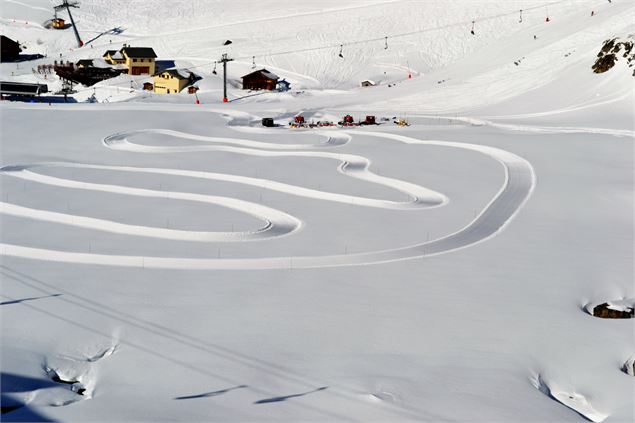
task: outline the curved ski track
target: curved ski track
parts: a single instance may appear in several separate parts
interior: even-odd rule
[[[265,225],[255,231],[235,232],[210,232],[177,230],[124,224],[105,220],[29,208],[1,202],[0,213],[109,232],[174,240],[209,242],[247,241],[262,240],[289,234],[300,229],[302,222],[295,217],[278,210],[255,203],[232,198],[180,192],[170,192],[76,181],[36,173],[31,170],[43,166],[53,166],[168,175],[225,181],[255,186],[302,197],[364,206],[398,210],[415,210],[444,205],[449,200],[443,195],[418,185],[374,174],[369,170],[370,160],[358,155],[306,150],[342,145],[348,142],[354,134],[378,137],[413,145],[430,145],[465,149],[487,155],[500,163],[505,173],[505,180],[503,186],[476,218],[458,231],[441,238],[400,248],[352,254],[316,256],[247,258],[188,258],[94,254],[28,247],[1,243],[0,251],[3,255],[31,259],[83,264],[166,269],[252,269],[313,268],[374,264],[425,257],[457,250],[485,241],[500,232],[519,211],[533,192],[536,180],[532,166],[524,159],[512,153],[497,148],[473,144],[444,141],[421,140],[391,133],[363,131],[319,132],[327,138],[327,142],[318,144],[278,144],[231,138],[208,137],[167,130],[153,129],[114,134],[105,138],[102,143],[108,148],[131,152],[172,154],[182,152],[221,151],[266,157],[309,157],[336,160],[340,162],[339,171],[348,176],[396,189],[408,195],[411,201],[397,202],[326,192],[268,180],[227,174],[175,169],[147,168],[69,163],[46,163],[18,166],[5,166],[0,170],[3,174],[49,185],[146,197],[168,198],[214,204],[247,213],[265,221]],[[128,138],[141,133],[157,133],[210,144],[186,146],[154,146],[131,143]]]

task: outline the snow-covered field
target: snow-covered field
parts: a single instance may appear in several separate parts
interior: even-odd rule
[[[305,2],[229,0],[83,0],[74,14],[86,46],[77,49],[72,30],[56,31],[43,28],[55,2],[44,0],[0,0],[0,31],[28,46],[23,53],[47,56],[33,61],[0,64],[1,80],[40,81],[58,90],[60,81],[33,74],[32,68],[55,61],[97,57],[124,44],[153,47],[161,60],[172,61],[201,75],[198,105],[191,94],[157,95],[139,89],[148,78],[123,76],[78,90],[73,103],[0,103],[0,183],[1,377],[3,421],[299,421],[630,422],[635,420],[635,378],[621,368],[635,356],[634,321],[592,317],[593,306],[607,302],[620,311],[634,304],[634,77],[623,57],[605,74],[590,70],[604,40],[635,34],[635,5],[629,0],[504,1],[482,0]],[[311,120],[339,119],[345,114],[408,118],[410,127],[398,127],[390,121],[377,127],[292,129],[286,125],[299,112]],[[240,90],[240,76],[251,71],[253,62],[286,78],[293,86],[288,93],[251,93]],[[238,59],[229,64],[230,103],[222,104],[222,72],[212,73],[214,62],[225,52]],[[262,128],[260,118],[273,117],[280,127]],[[357,88],[363,78],[380,82],[376,87]],[[93,93],[99,103],[85,103]]]

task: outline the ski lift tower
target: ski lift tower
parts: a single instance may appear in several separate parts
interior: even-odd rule
[[[227,63],[234,60],[228,57],[228,54],[223,54],[221,60],[219,61],[223,63],[223,102],[226,103],[228,102],[227,91]]]
[[[79,8],[78,2],[74,1],[63,0],[62,4],[53,7],[55,12],[66,8],[68,14],[78,43],[78,47],[82,47],[84,43],[81,39],[79,34],[75,23],[71,13],[70,8]]]

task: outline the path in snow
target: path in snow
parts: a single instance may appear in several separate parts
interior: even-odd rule
[[[347,131],[342,134],[360,134],[388,139],[414,145],[430,145],[464,149],[485,154],[501,163],[505,172],[505,182],[497,194],[475,219],[457,232],[435,240],[395,249],[343,255],[286,257],[205,259],[92,254],[28,247],[10,244],[0,244],[2,255],[70,263],[136,267],[186,269],[250,269],[311,268],[373,264],[417,258],[445,253],[467,247],[489,239],[501,231],[524,205],[535,187],[535,174],[529,162],[514,154],[497,148],[473,144],[444,141],[421,140],[391,133]],[[41,175],[30,171],[31,166],[8,166],[1,169],[4,174],[52,185],[141,196],[180,199],[217,204],[252,214],[268,221],[268,226],[257,231],[236,233],[183,231],[128,225],[91,218],[51,212],[2,203],[2,213],[113,232],[172,239],[205,241],[262,239],[287,234],[298,229],[301,224],[299,220],[282,212],[257,204],[235,199],[190,193],[168,192],[101,184],[81,182]],[[313,151],[299,152],[257,150],[253,148],[229,146],[225,144],[246,145],[279,150],[280,145],[229,138],[213,138],[186,134],[184,138],[213,143],[217,145],[179,146],[147,146],[131,143],[127,138],[130,134],[118,134],[105,138],[103,143],[110,148],[136,152],[169,153],[199,151],[224,151],[270,157],[293,156],[330,158],[341,161],[340,172],[361,179],[395,188],[408,193],[413,200],[407,204],[356,197],[353,203],[366,206],[402,209],[443,204],[447,199],[439,194],[413,184],[372,174],[368,169],[371,161],[361,156]],[[253,185],[301,196],[331,201],[350,201],[350,196],[323,192],[267,180],[232,175],[180,170],[73,164],[55,164],[59,166],[165,174],[223,180]],[[181,135],[173,131],[162,131],[174,135]],[[422,201],[417,194],[421,194],[427,201]]]
[[[35,173],[34,168],[53,167],[78,168],[136,173],[145,173],[187,177],[236,183],[254,186],[303,197],[383,209],[410,210],[439,206],[448,202],[446,197],[421,186],[377,175],[369,171],[370,160],[360,156],[312,152],[295,153],[289,152],[264,152],[250,148],[229,150],[247,154],[278,156],[297,155],[307,157],[326,157],[336,159],[342,163],[339,168],[340,172],[354,177],[400,190],[409,196],[409,201],[399,202],[326,192],[278,182],[265,179],[218,173],[171,169],[81,164],[77,163],[44,163],[3,167],[0,172],[5,175],[47,185],[136,196],[182,200],[218,205],[249,214],[266,222],[264,226],[254,231],[226,232],[189,231],[124,224],[112,221],[24,207],[6,202],[1,203],[0,213],[107,232],[183,241],[216,242],[249,241],[262,240],[287,235],[302,228],[301,220],[281,211],[252,202],[225,197],[190,193],[133,188],[116,185],[89,183]],[[351,138],[346,134],[330,134],[326,143],[313,145],[301,144],[285,145],[230,138],[216,138],[193,135],[169,130],[149,130],[116,134],[105,138],[103,142],[109,148],[138,152],[150,151],[156,153],[188,151],[201,147],[156,147],[130,143],[126,137],[146,132],[166,134],[192,140],[263,148],[276,150],[285,149],[302,149],[342,145]],[[224,150],[229,147],[213,145],[205,149]]]

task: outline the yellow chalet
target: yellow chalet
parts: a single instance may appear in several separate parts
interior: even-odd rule
[[[110,64],[114,65],[119,64],[125,64],[125,59],[121,53],[119,51],[115,50],[109,50],[104,53],[103,58],[103,59]]]
[[[155,72],[155,60],[157,56],[152,48],[146,47],[131,47],[126,45],[119,51],[113,50],[109,50],[102,56],[109,64],[125,64],[128,69],[128,74],[133,75],[140,75],[144,74],[153,75]]]
[[[161,94],[172,94],[179,93],[182,89],[200,79],[200,77],[189,71],[181,69],[167,69],[154,76],[154,92]]]

